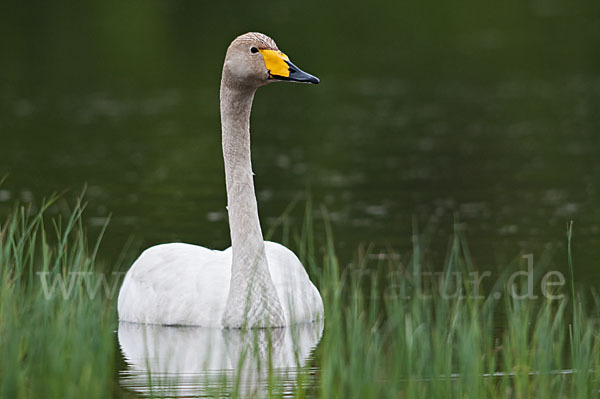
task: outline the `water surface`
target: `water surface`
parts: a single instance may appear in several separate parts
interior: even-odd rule
[[[0,14],[0,35],[4,40],[0,70],[0,175],[10,174],[0,189],[0,211],[5,214],[16,200],[31,202],[67,188],[77,192],[87,184],[87,226],[94,232],[113,214],[101,251],[111,263],[131,236],[139,248],[170,241],[184,241],[222,249],[229,245],[218,109],[218,86],[225,47],[237,34],[256,29],[272,35],[296,64],[321,78],[320,86],[274,84],[258,91],[252,117],[253,159],[262,225],[268,229],[293,201],[299,204],[291,213],[291,226],[299,226],[305,198],[329,210],[340,259],[347,265],[360,243],[374,243],[376,252],[390,248],[402,253],[409,249],[414,219],[421,227],[433,222],[436,226],[429,256],[442,261],[455,220],[463,227],[477,268],[497,271],[522,254],[549,255],[558,271],[566,268],[565,223],[575,220],[575,273],[577,281],[594,286],[600,282],[596,261],[600,256],[600,2],[542,0],[461,5],[438,2],[321,3],[310,0],[295,4],[170,1],[123,2],[107,1],[94,4],[40,2],[36,8],[14,2]]]

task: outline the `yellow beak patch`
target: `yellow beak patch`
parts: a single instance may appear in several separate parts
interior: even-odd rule
[[[289,61],[289,58],[283,52],[274,50],[258,50],[263,56],[267,70],[268,70],[271,78],[274,76],[285,77],[289,77],[290,74],[289,69],[289,65],[284,61]]]

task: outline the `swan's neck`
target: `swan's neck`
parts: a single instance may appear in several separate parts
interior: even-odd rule
[[[222,129],[222,140],[225,169],[229,220],[232,245],[232,263],[230,288],[223,320],[223,326],[230,327],[280,326],[285,324],[283,313],[269,270],[258,214],[251,163],[249,120],[255,89],[236,85],[224,71],[220,91],[220,105]]]

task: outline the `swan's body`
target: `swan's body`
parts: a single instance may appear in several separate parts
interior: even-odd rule
[[[251,166],[249,120],[255,90],[273,80],[289,80],[318,83],[318,79],[301,71],[281,52],[269,37],[257,33],[249,33],[234,40],[227,50],[221,85],[221,117],[229,218],[232,247],[224,251],[216,251],[197,246],[177,243],[159,245],[146,250],[136,261],[126,275],[118,299],[119,320],[140,323],[190,325],[217,327],[277,327],[322,319],[323,307],[321,296],[298,259],[292,251],[276,243],[264,242],[259,220]]]
[[[209,327],[222,327],[222,317],[225,311],[231,277],[232,249],[217,251],[194,245],[179,243],[171,243],[155,246],[146,250],[138,259],[127,274],[119,298],[119,316],[121,320],[141,323],[175,325],[195,325]],[[285,319],[297,322],[310,322],[322,316],[322,302],[318,291],[309,279],[307,273],[295,254],[282,245],[272,242],[265,242],[265,246],[270,275],[277,293],[277,298],[282,305]]]

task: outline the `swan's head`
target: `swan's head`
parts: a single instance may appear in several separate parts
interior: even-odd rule
[[[237,37],[228,48],[223,71],[224,75],[233,80],[240,85],[258,87],[274,81],[288,81],[318,84],[318,78],[303,71],[291,62],[286,54],[280,51],[274,41],[269,37],[260,33],[251,32]]]

